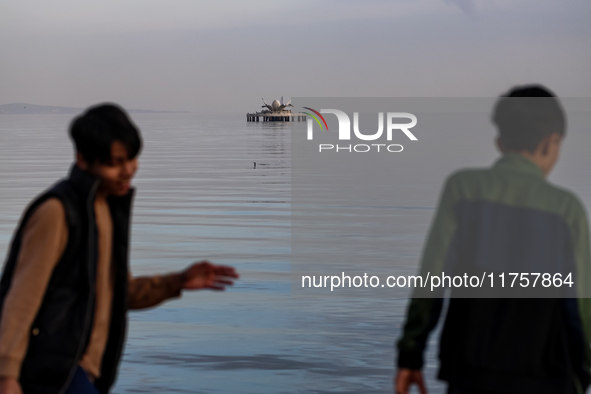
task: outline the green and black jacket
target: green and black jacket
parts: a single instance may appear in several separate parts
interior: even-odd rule
[[[587,217],[584,208],[574,194],[549,183],[542,172],[533,162],[518,154],[506,154],[490,169],[466,170],[453,174],[446,182],[421,261],[421,275],[458,274],[475,268],[497,274],[503,272],[571,273],[574,284],[569,297],[538,298],[473,298],[455,297],[453,288],[440,342],[440,379],[468,388],[506,393],[583,393],[589,384],[590,376],[591,309],[591,263]],[[443,298],[417,298],[417,291],[410,303],[402,337],[398,342],[398,364],[400,368],[422,369],[423,355],[429,333],[436,325],[442,310]]]

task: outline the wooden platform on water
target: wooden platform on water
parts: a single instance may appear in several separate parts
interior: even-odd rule
[[[307,116],[306,114],[302,113],[293,113],[290,111],[262,111],[264,112],[248,113],[246,114],[247,122],[257,122],[261,121],[266,122],[284,122],[305,121]]]

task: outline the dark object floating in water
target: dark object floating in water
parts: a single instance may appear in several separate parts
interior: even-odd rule
[[[252,168],[256,169],[258,164],[258,166],[268,166],[271,164],[260,163],[256,164],[258,163],[254,162],[253,161],[254,167]]]

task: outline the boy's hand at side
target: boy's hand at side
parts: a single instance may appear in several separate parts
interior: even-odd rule
[[[233,279],[240,278],[233,267],[214,265],[204,260],[203,262],[195,263],[179,274],[179,279],[183,289],[192,290],[203,289],[224,290],[227,285],[233,285]]]
[[[0,377],[0,394],[22,394],[22,390],[19,383],[16,378],[4,377]]]
[[[413,370],[406,368],[402,368],[398,370],[398,371],[394,381],[394,390],[395,394],[409,394],[409,389],[413,384],[417,384],[418,387],[421,394],[427,394],[427,390],[426,387],[421,370]]]

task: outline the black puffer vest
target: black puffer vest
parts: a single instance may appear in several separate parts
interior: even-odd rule
[[[32,202],[25,212],[12,241],[11,247],[0,282],[0,312],[10,287],[21,244],[22,233],[27,221],[37,206],[49,198],[58,198],[64,205],[69,234],[66,248],[51,277],[39,311],[30,329],[29,346],[21,369],[20,382],[25,394],[57,394],[65,392],[87,345],[93,323],[96,287],[96,273],[98,253],[98,237],[94,212],[94,200],[99,181],[74,166],[68,178],[57,183]],[[94,383],[102,394],[107,393],[115,379],[120,358],[123,349],[126,329],[128,297],[128,251],[130,216],[133,189],[124,197],[108,197],[113,224],[113,242],[112,259],[115,271],[115,279],[110,332],[101,367],[101,377]]]

